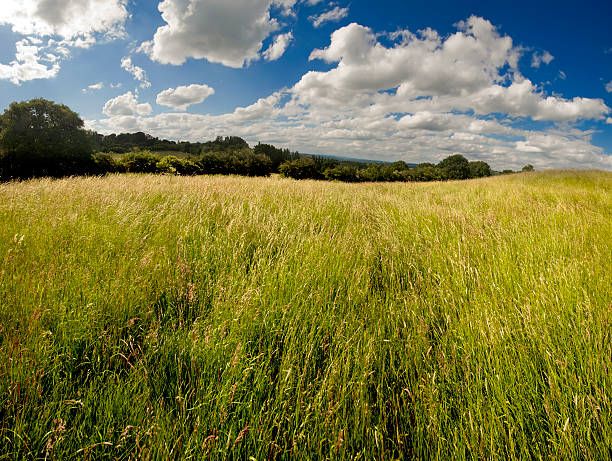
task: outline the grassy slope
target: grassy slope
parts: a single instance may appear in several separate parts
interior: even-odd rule
[[[32,457],[80,458],[86,456],[222,457],[262,459],[292,455],[334,458],[506,458],[605,459],[612,448],[612,174],[600,172],[549,172],[434,184],[350,184],[228,177],[113,176],[102,179],[45,180],[0,185],[0,459]]]

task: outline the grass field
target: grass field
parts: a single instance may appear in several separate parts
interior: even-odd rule
[[[38,458],[57,459],[285,459],[290,457],[314,459],[610,459],[612,449],[612,174],[603,172],[548,172],[504,176],[472,181],[422,184],[353,184],[230,177],[115,176],[0,184],[0,459]]]

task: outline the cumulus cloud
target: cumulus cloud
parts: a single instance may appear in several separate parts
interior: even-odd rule
[[[140,82],[140,88],[147,88],[151,86],[151,83],[148,81],[146,73],[142,68],[137,66],[133,64],[131,57],[123,57],[121,60],[121,68],[131,74],[134,78],[136,80]]]
[[[602,100],[578,97],[568,98],[550,95],[522,75],[518,67],[523,48],[514,46],[512,40],[483,18],[472,17],[459,23],[455,33],[443,37],[430,28],[415,33],[407,30],[383,36],[360,24],[351,24],[334,32],[327,47],[312,51],[311,60],[324,60],[332,66],[328,71],[308,71],[291,87],[276,92],[249,105],[221,115],[161,114],[151,117],[132,115],[114,116],[96,123],[99,130],[118,131],[136,129],[175,139],[203,140],[218,134],[236,134],[253,143],[260,141],[309,152],[388,160],[402,159],[409,162],[438,161],[451,154],[460,153],[473,160],[485,160],[497,169],[510,168],[519,169],[528,162],[537,168],[558,167],[592,167],[612,169],[612,158],[592,143],[592,131],[573,128],[573,122],[581,120],[603,120],[610,123],[610,110]],[[529,129],[525,128],[524,120],[530,120]]]
[[[125,116],[148,115],[152,112],[152,108],[150,104],[146,103],[139,104],[137,96],[130,91],[122,95],[107,101],[104,106],[102,111],[104,115],[111,116]]]
[[[323,13],[309,17],[314,27],[317,28],[321,26],[327,22],[337,22],[343,19],[348,16],[349,11],[348,7],[342,8],[337,6],[332,9]]]
[[[87,37],[98,32],[111,35],[121,35],[123,31],[123,25],[128,16],[126,5],[128,0],[3,0],[0,12],[0,25],[5,24],[11,25],[13,31],[24,35],[48,36],[57,35],[67,39],[74,39],[78,37]]]
[[[297,0],[162,0],[158,7],[166,24],[158,28],[151,42],[146,42],[141,47],[153,60],[166,64],[181,65],[188,58],[203,59],[230,67],[239,68],[259,59],[264,40],[281,26],[276,19],[271,16],[270,12],[273,5],[289,12]]]
[[[44,56],[40,56],[41,47],[31,42],[37,42],[28,39],[24,39],[16,42],[16,50],[15,59],[8,64],[9,65],[0,63],[0,80],[8,80],[15,84],[19,85],[23,82],[38,79],[46,79],[55,77],[61,68],[57,62],[57,56],[49,53]]]
[[[70,54],[70,48],[88,48],[95,44],[99,36],[112,39],[124,35],[124,23],[128,17],[127,0],[3,0],[0,10],[0,26],[7,25],[16,33],[29,36],[16,43],[17,51],[14,61],[8,64],[0,64],[0,79],[7,79],[16,84],[29,80],[55,77],[60,69],[59,62]],[[24,40],[29,40],[29,50],[24,51]],[[53,64],[44,64],[44,60]],[[40,57],[39,53],[46,53]]]
[[[173,108],[173,109],[182,111],[186,110],[188,106],[200,103],[215,93],[214,89],[206,85],[193,84],[186,86],[180,86],[176,88],[170,88],[159,93],[156,100],[157,104]]]
[[[541,65],[543,63],[547,65],[551,63],[554,58],[548,51],[544,51],[543,53],[534,52],[532,56],[532,58],[531,67],[535,68],[539,68]]]
[[[263,54],[264,59],[270,61],[274,61],[279,59],[285,52],[287,48],[293,39],[293,35],[292,31],[287,33],[278,35],[275,39],[274,42]]]
[[[612,93],[612,81],[610,81],[610,82],[606,84],[605,88],[607,92]]]

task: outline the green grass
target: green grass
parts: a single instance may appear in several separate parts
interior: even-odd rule
[[[353,184],[230,177],[115,176],[0,184],[0,459],[38,458],[265,459],[608,459],[612,453],[612,174],[603,172],[544,172],[435,184]]]

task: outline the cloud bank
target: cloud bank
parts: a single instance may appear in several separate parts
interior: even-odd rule
[[[519,66],[524,49],[485,19],[474,16],[457,24],[457,31],[444,37],[432,29],[417,31],[402,30],[391,34],[382,34],[360,24],[352,23],[333,32],[326,47],[313,50],[310,55],[311,61],[323,61],[332,67],[327,71],[308,71],[293,85],[226,114],[206,115],[179,113],[142,116],[133,107],[107,119],[90,123],[98,129],[110,131],[144,130],[166,137],[196,140],[207,139],[224,134],[237,134],[252,142],[269,142],[309,152],[389,160],[402,159],[410,162],[435,161],[454,153],[461,153],[474,160],[486,160],[495,168],[519,168],[529,162],[537,167],[585,167],[612,168],[612,158],[590,142],[595,131],[578,128],[583,121],[607,123],[611,109],[600,99],[551,95],[522,75]],[[261,15],[269,22],[268,9],[272,2],[261,2]],[[189,105],[187,99],[168,106],[181,110]],[[246,63],[244,54],[235,61],[236,65]]]

